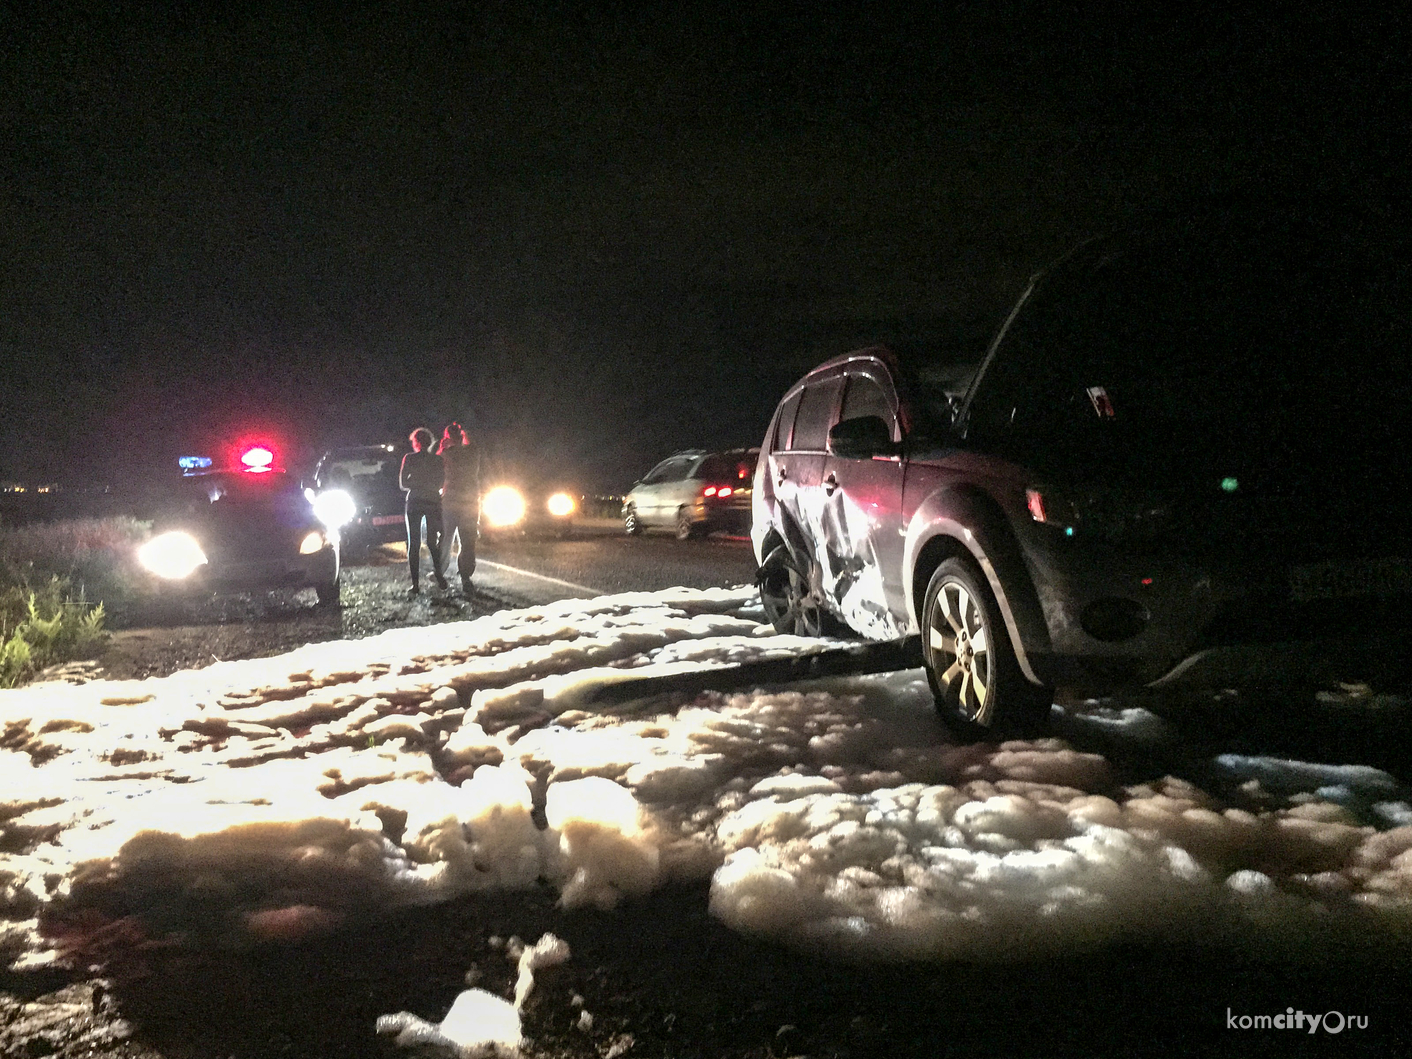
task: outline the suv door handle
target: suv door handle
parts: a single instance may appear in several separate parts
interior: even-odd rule
[[[834,474],[830,473],[823,481],[824,489],[827,495],[831,495],[838,489],[838,482]]]
[[[787,472],[785,467],[781,466],[777,470],[777,483],[782,484],[787,480]]]

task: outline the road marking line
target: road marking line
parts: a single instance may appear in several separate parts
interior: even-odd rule
[[[573,591],[586,593],[591,597],[605,594],[603,590],[571,582],[515,567],[484,559],[477,559],[477,566],[484,566],[507,572],[513,573],[554,584]]]

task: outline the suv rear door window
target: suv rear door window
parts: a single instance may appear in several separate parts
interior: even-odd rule
[[[842,380],[837,376],[816,382],[810,383],[803,392],[795,422],[791,449],[795,451],[823,452],[825,448],[826,439]]]

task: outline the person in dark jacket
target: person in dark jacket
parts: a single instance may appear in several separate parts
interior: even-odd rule
[[[452,421],[446,428],[438,450],[444,465],[443,519],[442,554],[444,563],[449,564],[453,533],[459,540],[457,568],[464,596],[471,596],[471,580],[476,560],[475,552],[478,529],[480,453],[460,424]]]
[[[444,477],[442,460],[430,450],[435,438],[426,427],[417,427],[409,436],[414,451],[404,456],[399,476],[399,487],[406,492],[405,512],[407,535],[407,550],[411,582],[411,594],[418,594],[423,520],[426,525],[426,543],[432,559],[433,571],[440,587],[445,589],[447,584],[442,572],[442,489]]]

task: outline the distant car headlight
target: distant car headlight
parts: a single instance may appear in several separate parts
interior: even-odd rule
[[[515,488],[508,486],[499,486],[488,491],[482,499],[481,516],[492,528],[501,528],[515,525],[523,521],[526,511],[525,497]]]
[[[323,524],[331,529],[337,529],[353,520],[356,514],[356,506],[354,500],[347,491],[339,489],[331,489],[317,495],[311,503],[315,514]]]
[[[300,543],[299,551],[301,555],[308,555],[317,553],[326,546],[327,539],[323,533],[316,530],[308,533]]]
[[[186,578],[199,567],[208,563],[207,557],[194,537],[183,531],[168,531],[154,537],[138,548],[137,556],[140,564],[151,573],[168,580],[178,580]]]
[[[550,496],[547,501],[547,508],[550,515],[559,518],[565,517],[573,514],[576,506],[574,499],[567,493],[559,492]]]

